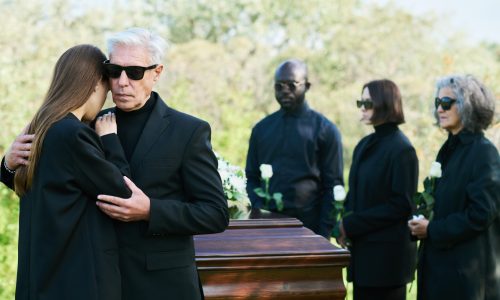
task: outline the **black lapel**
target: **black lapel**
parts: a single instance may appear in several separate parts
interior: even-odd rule
[[[168,126],[170,122],[169,117],[169,108],[158,95],[158,98],[154,107],[143,129],[131,158],[131,169],[135,169],[160,136]]]

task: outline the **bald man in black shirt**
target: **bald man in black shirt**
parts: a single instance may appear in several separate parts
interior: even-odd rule
[[[333,208],[333,199],[332,190],[335,185],[343,185],[343,166],[341,136],[336,126],[325,117],[310,108],[305,100],[305,95],[311,86],[307,77],[307,67],[304,62],[294,59],[283,62],[277,69],[275,75],[275,96],[281,108],[256,124],[252,131],[247,158],[246,173],[248,182],[247,191],[253,207],[261,208],[263,204],[263,200],[257,196],[253,189],[261,186],[259,166],[264,163],[272,165],[274,174],[270,181],[270,193],[279,192],[283,194],[284,210],[280,213],[300,219],[305,226],[322,236],[329,239],[333,224],[331,217],[331,212]],[[277,211],[273,201],[270,205],[270,211]]]

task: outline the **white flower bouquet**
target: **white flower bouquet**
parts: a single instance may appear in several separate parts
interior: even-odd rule
[[[229,211],[231,219],[238,219],[246,216],[250,213],[251,205],[246,190],[246,178],[243,171],[239,167],[232,165],[221,157],[216,154],[218,161],[218,169],[222,182],[224,193],[228,202]]]

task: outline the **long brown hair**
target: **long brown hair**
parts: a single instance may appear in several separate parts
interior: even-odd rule
[[[58,60],[55,66],[53,75],[50,86],[42,104],[31,121],[29,125],[26,133],[35,135],[29,158],[29,165],[18,167],[15,177],[15,191],[20,196],[24,195],[31,186],[35,172],[41,153],[44,139],[49,128],[56,122],[62,119],[70,112],[84,105],[94,91],[96,86],[101,79],[104,79],[104,72],[102,63],[107,58],[100,49],[92,45],[77,45],[64,52]]]

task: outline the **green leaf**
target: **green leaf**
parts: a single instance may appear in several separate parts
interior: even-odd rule
[[[282,201],[282,194],[280,193],[274,193],[272,197],[273,199],[277,200]]]
[[[283,203],[281,194],[278,193],[280,195],[277,197],[274,197],[275,196],[276,196],[276,192],[274,195],[273,193],[273,198],[275,202],[276,206],[276,207],[278,211],[282,211],[284,208],[284,203]]]
[[[262,188],[255,188],[254,191],[257,195],[258,196],[262,198],[267,198],[267,194],[264,192]]]
[[[426,207],[433,207],[434,203],[434,197],[432,195],[425,193],[423,193],[422,196],[424,197],[426,205],[428,206]]]
[[[416,193],[413,197],[413,203],[418,206],[418,205],[422,204],[423,200],[422,193],[418,192],[420,193]]]

